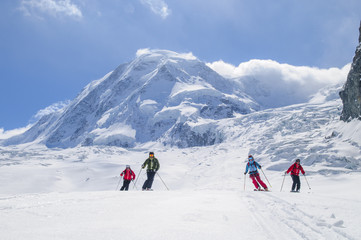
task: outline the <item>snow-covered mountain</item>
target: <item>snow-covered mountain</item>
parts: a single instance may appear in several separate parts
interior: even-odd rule
[[[149,142],[160,142],[164,144],[181,147],[204,146],[223,142],[227,140],[228,130],[220,125],[222,120],[231,119],[264,109],[281,107],[309,101],[318,103],[337,98],[340,88],[349,66],[339,69],[321,69],[291,66],[268,60],[254,60],[241,64],[237,69],[232,69],[219,62],[212,64],[202,62],[190,53],[183,54],[165,50],[156,50],[142,49],[137,52],[136,57],[132,62],[122,65],[99,80],[94,81],[84,88],[78,96],[62,109],[45,115],[24,133],[8,139],[0,141],[1,145],[13,145],[32,142],[44,144],[49,147],[60,147],[65,148],[79,146],[105,145],[131,147]],[[327,95],[330,88],[335,89],[336,94]],[[42,112],[48,112],[48,108]]]
[[[137,143],[141,143],[160,140],[167,144],[175,145],[183,147],[208,145],[223,141],[223,136],[214,130],[212,122],[221,119],[229,118],[259,110],[260,106],[248,95],[244,93],[242,84],[235,80],[224,78],[190,54],[179,54],[174,52],[162,50],[139,51],[135,60],[127,64],[123,64],[101,79],[90,83],[69,105],[60,111],[42,117],[33,127],[23,134],[5,141],[6,145],[30,142],[44,143],[49,147],[73,147],[79,145],[110,145],[128,147],[132,147]]]

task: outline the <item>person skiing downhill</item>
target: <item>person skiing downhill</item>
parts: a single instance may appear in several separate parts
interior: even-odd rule
[[[120,190],[120,191],[124,191],[122,190],[128,191],[130,182],[135,179],[135,175],[133,171],[131,169],[129,165],[126,165],[126,169],[119,175],[122,176],[124,175],[123,181],[123,185]]]
[[[262,190],[260,186],[260,185],[265,189],[263,190],[268,191],[268,188],[266,184],[261,180],[257,169],[261,169],[261,165],[258,164],[254,159],[252,155],[250,155],[249,154],[248,159],[249,160],[246,166],[246,171],[244,172],[245,176],[249,170],[249,175],[255,187],[255,190],[259,190],[260,191]]]
[[[285,173],[285,174],[289,174],[287,173],[291,172],[291,176],[293,181],[291,192],[299,192],[301,184],[300,181],[299,173],[301,172],[304,176],[305,174],[305,172],[303,168],[300,163],[300,159],[296,159],[294,165],[293,163]]]
[[[152,185],[154,180],[154,177],[157,171],[159,170],[160,166],[158,159],[154,157],[154,152],[150,152],[149,154],[149,158],[145,160],[145,161],[142,165],[143,170],[146,166],[147,168],[147,179],[144,183],[142,187],[142,190],[151,190]]]

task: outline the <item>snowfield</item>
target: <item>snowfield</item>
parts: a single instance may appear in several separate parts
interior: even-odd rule
[[[122,170],[121,166],[111,163],[105,164],[97,173],[107,170],[111,177],[102,191],[82,191],[85,185],[92,185],[96,188],[100,180],[95,177],[96,168],[84,166],[84,171],[80,171],[80,163],[66,164],[56,163],[59,172],[55,176],[34,169],[48,168],[56,172],[51,166],[34,166],[35,162],[27,165],[24,172],[12,175],[13,180],[22,179],[23,184],[33,189],[50,185],[53,176],[60,182],[64,181],[62,188],[66,185],[70,188],[78,187],[77,191],[62,192],[50,191],[46,193],[13,194],[3,194],[0,198],[0,225],[1,239],[153,239],[360,239],[361,233],[359,226],[361,210],[361,197],[357,191],[360,177],[359,172],[332,176],[309,175],[310,190],[302,177],[302,193],[290,193],[291,178],[287,176],[281,193],[280,188],[283,178],[282,173],[264,170],[272,186],[272,192],[254,192],[248,176],[246,182],[246,190],[243,189],[243,163],[236,169],[239,174],[232,176],[230,163],[225,169],[213,169],[208,172],[194,171],[188,166],[189,160],[183,161],[184,165],[177,163],[175,167],[171,161],[162,158],[163,169],[159,173],[171,191],[166,190],[159,178],[155,179],[154,187],[155,191],[149,192],[136,191],[133,184],[129,192],[114,191],[118,181],[117,170]],[[63,171],[69,167],[75,172],[79,170],[79,175],[87,171],[93,173],[94,178],[86,179],[78,176],[78,182],[67,182]],[[5,183],[1,181],[1,189],[8,188],[9,193],[15,191],[8,186],[16,186],[13,182]],[[144,178],[142,174],[136,188],[140,189]],[[34,178],[42,178],[34,185]],[[53,186],[53,190],[60,190],[59,186]],[[229,171],[228,176],[219,174]],[[35,171],[27,171],[32,167]],[[67,177],[74,177],[70,173]],[[198,178],[205,178],[201,182]],[[50,178],[45,179],[44,175]]]
[[[2,197],[0,202],[2,239],[130,239],[262,239],[360,239],[359,219],[361,206],[360,198],[349,195],[337,197],[341,192],[330,194],[321,190],[322,186],[315,185],[315,190],[294,194],[276,191],[267,193],[248,191],[244,192],[240,189],[230,190],[208,190],[194,191],[188,190],[141,192],[137,191],[121,192],[110,191],[55,193],[20,195],[9,197]]]
[[[27,239],[31,240],[48,239],[165,239],[278,239],[361,239],[361,230],[359,226],[361,218],[361,195],[358,190],[361,177],[359,164],[360,160],[361,129],[359,120],[348,123],[340,122],[337,117],[340,101],[333,101],[316,105],[305,104],[253,113],[245,116],[240,116],[224,123],[223,127],[233,131],[233,135],[228,136],[232,141],[205,147],[183,148],[165,147],[157,143],[149,143],[132,149],[98,146],[63,149],[49,149],[42,145],[23,145],[0,147],[0,225],[1,239]],[[270,188],[272,192],[254,192],[251,180],[243,175],[248,153],[254,154],[268,180],[261,171],[261,177]],[[142,192],[141,187],[146,178],[145,173],[140,167],[152,149],[162,165],[153,185],[154,191]],[[296,157],[300,157],[310,186],[310,190],[305,178],[301,175],[301,193],[290,193],[291,179],[288,174],[284,179],[284,172]],[[129,192],[119,192],[119,175],[129,163],[137,176],[136,185],[132,183]],[[285,179],[282,191],[282,180]]]

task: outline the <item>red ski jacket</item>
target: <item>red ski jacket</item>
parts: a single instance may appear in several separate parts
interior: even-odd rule
[[[300,171],[303,173],[301,174],[305,174],[305,172],[303,168],[299,163],[298,166],[295,162],[293,165],[291,165],[287,171],[287,173],[291,172],[291,175],[296,175],[298,176]]]
[[[124,179],[126,180],[130,180],[134,179],[133,180],[135,179],[135,175],[133,171],[130,169],[126,169],[119,175],[122,176],[124,175]]]

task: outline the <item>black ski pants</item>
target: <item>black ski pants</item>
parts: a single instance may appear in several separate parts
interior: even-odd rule
[[[301,184],[300,181],[300,177],[296,175],[291,175],[293,182],[292,187],[292,191],[296,191],[294,190],[299,191],[300,189]]]
[[[156,172],[154,171],[147,171],[147,179],[144,183],[142,188],[143,190],[147,189],[151,189],[154,179]]]
[[[124,191],[128,191],[130,182],[132,181],[130,180],[128,180],[124,179],[123,184],[123,185],[120,190],[121,191],[126,190]]]

